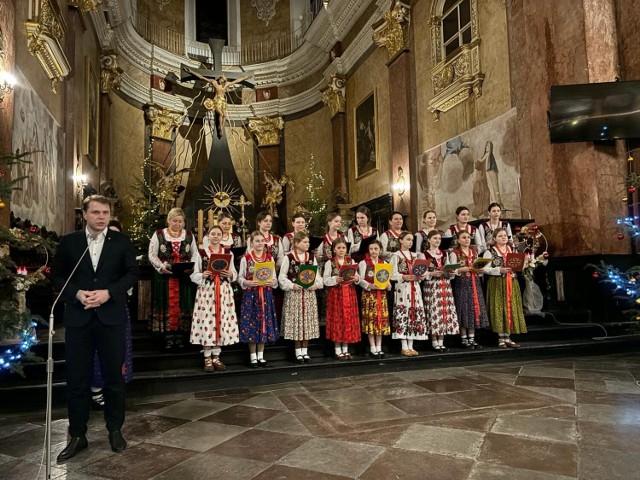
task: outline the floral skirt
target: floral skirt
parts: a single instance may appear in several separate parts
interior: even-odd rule
[[[240,327],[240,341],[244,343],[275,343],[279,338],[278,325],[272,288],[263,288],[263,294],[264,304],[260,298],[260,293],[258,288],[249,288],[243,294],[241,306]]]
[[[362,332],[366,334],[383,335],[390,335],[390,330],[389,317],[387,299],[387,291],[375,290],[373,291],[363,291],[361,301],[361,322]]]
[[[461,328],[488,328],[489,322],[484,298],[481,285],[480,279],[476,277],[475,286],[475,293],[471,276],[460,276],[452,281],[453,292],[458,318],[459,324]]]
[[[315,291],[303,290],[294,290],[285,292],[283,305],[282,326],[282,334],[283,338],[296,341],[300,341],[318,338],[319,336],[318,305]]]
[[[239,343],[239,332],[232,286],[226,281],[221,281],[220,286],[220,319],[216,318],[216,302],[215,285],[211,282],[207,281],[205,285],[199,286],[196,295],[190,339],[190,343],[206,346],[224,346]],[[218,339],[218,329],[220,334]]]
[[[424,282],[424,288],[423,286],[425,310],[430,333],[437,335],[446,335],[459,334],[459,330],[457,312],[449,279],[428,277]]]
[[[394,326],[392,336],[395,339],[403,339],[424,340],[428,339],[427,325],[422,296],[418,282],[397,282],[395,289],[393,314],[394,318]]]

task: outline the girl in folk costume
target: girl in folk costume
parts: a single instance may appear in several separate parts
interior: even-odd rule
[[[399,237],[402,232],[403,219],[403,213],[394,210],[389,217],[389,226],[390,228],[380,235],[379,239],[382,245],[383,249],[381,256],[386,260],[390,261],[392,254],[400,249],[400,241]]]
[[[458,319],[451,284],[451,276],[442,269],[448,262],[448,255],[439,249],[441,241],[441,234],[436,230],[432,230],[428,235],[429,248],[425,254],[425,258],[430,262],[423,288],[425,309],[434,350],[443,352],[447,350],[443,344],[445,335],[459,335]]]
[[[365,258],[366,254],[358,253],[362,240],[373,236],[377,238],[377,229],[371,226],[371,214],[369,209],[365,206],[361,206],[356,211],[356,219],[357,225],[352,227],[347,231],[346,240],[350,245],[350,253],[355,262],[359,262]]]
[[[394,319],[393,339],[401,339],[402,343],[401,354],[406,357],[417,356],[418,352],[413,349],[413,340],[428,340],[426,317],[419,282],[423,278],[412,274],[414,263],[416,259],[425,257],[420,253],[415,253],[410,251],[413,241],[413,235],[409,232],[404,231],[399,234],[400,249],[391,256],[392,274],[391,279],[396,281],[393,313]]]
[[[185,262],[194,262],[198,254],[197,244],[193,234],[184,228],[185,220],[184,212],[179,208],[172,208],[167,215],[168,227],[156,231],[152,236],[149,243],[148,256],[150,262],[156,270],[152,286],[151,331],[163,333],[165,337],[165,348],[184,347],[183,339],[188,329],[192,314],[193,304],[193,291],[192,284],[187,276],[172,276],[172,265]]]
[[[333,256],[332,247],[334,241],[338,238],[344,237],[339,230],[341,226],[342,220],[341,216],[336,212],[330,212],[327,216],[327,232],[323,237],[322,241],[317,250],[317,255],[316,253],[317,260],[320,265],[324,265],[326,261],[330,260]]]
[[[279,266],[284,255],[284,250],[282,245],[281,238],[277,235],[271,234],[271,230],[273,221],[271,214],[265,211],[260,211],[256,217],[256,223],[259,231],[263,236],[265,243],[265,248],[267,251],[274,259],[276,266]],[[248,252],[252,247],[252,246],[249,240],[247,247]]]
[[[369,244],[369,255],[359,263],[358,269],[359,273],[359,284],[363,291],[361,301],[361,318],[362,332],[368,335],[370,350],[370,357],[376,359],[383,359],[385,355],[381,348],[382,336],[391,334],[390,329],[387,297],[386,291],[378,288],[374,283],[375,265],[387,263],[380,256],[382,249],[382,244],[377,240]],[[386,290],[391,290],[391,283],[389,281]]]
[[[348,350],[348,344],[360,342],[360,330],[357,298],[354,283],[359,282],[359,275],[355,274],[352,280],[346,281],[340,276],[340,268],[344,265],[355,265],[354,261],[346,255],[347,251],[346,241],[342,238],[337,238],[333,243],[332,248],[334,255],[332,259],[327,261],[324,266],[323,281],[327,293],[326,324],[326,337],[334,342],[336,360],[350,360],[351,356]]]
[[[481,248],[482,242],[478,229],[474,226],[468,224],[470,216],[470,213],[468,208],[464,206],[459,206],[455,211],[457,223],[450,226],[444,233],[443,238],[455,237],[452,243],[452,248],[457,248],[457,236],[459,232],[466,231],[471,235],[471,244]]]
[[[429,248],[429,244],[427,236],[431,231],[435,230],[444,235],[444,232],[436,228],[437,219],[435,210],[426,210],[423,215],[423,222],[424,228],[416,233],[416,247],[415,251],[418,253],[425,253]]]
[[[481,254],[495,244],[494,237],[494,233],[497,228],[501,228],[506,230],[508,237],[510,246],[513,247],[513,243],[511,226],[508,222],[500,220],[501,212],[501,206],[497,203],[491,203],[488,208],[489,218],[486,222],[482,223],[478,228],[482,243],[479,253]]]
[[[319,338],[319,330],[318,307],[316,295],[316,290],[322,288],[323,284],[321,275],[317,274],[313,285],[306,289],[295,283],[301,265],[317,265],[316,259],[309,253],[309,236],[304,232],[297,232],[292,239],[293,247],[291,252],[283,258],[278,279],[280,287],[285,293],[282,320],[282,326],[283,338],[294,341],[296,359],[298,363],[307,363],[311,361],[308,352],[308,339]]]
[[[213,274],[208,268],[211,254],[225,254],[225,249],[221,244],[223,232],[220,226],[216,225],[210,228],[208,235],[208,245],[199,251],[199,255],[195,259],[194,270],[190,277],[192,282],[198,286],[191,329],[190,343],[204,346],[204,371],[209,372],[216,370],[225,370],[225,366],[220,360],[221,347],[238,343],[238,324],[231,282],[235,281],[237,276],[232,257],[228,269],[218,274]]]
[[[498,228],[492,233],[496,244],[483,253],[483,257],[492,259],[491,265],[485,267],[484,273],[489,275],[487,282],[487,301],[488,313],[492,328],[499,336],[499,348],[519,348],[517,344],[510,339],[510,333],[518,334],[527,332],[522,303],[520,288],[514,273],[511,269],[506,267],[506,256],[513,251],[508,245],[508,235],[505,229]]]
[[[456,276],[452,282],[454,298],[460,326],[462,347],[475,349],[481,346],[475,342],[475,328],[487,328],[489,324],[479,273],[473,270],[472,266],[478,255],[476,250],[470,246],[470,236],[468,232],[461,232],[458,236],[459,245],[450,256],[451,263],[457,263],[462,265],[456,271]]]
[[[260,262],[273,261],[273,257],[265,250],[264,236],[258,232],[253,232],[250,237],[250,242],[253,250],[243,256],[240,263],[240,269],[237,282],[244,291],[242,298],[240,322],[240,341],[249,344],[251,367],[255,368],[259,366],[266,367],[267,363],[264,357],[264,349],[265,343],[275,343],[279,338],[276,311],[273,296],[272,289],[278,285],[275,271],[270,285],[261,285],[254,278],[255,265]]]
[[[297,213],[292,216],[292,221],[293,231],[289,232],[284,235],[282,239],[283,251],[284,255],[286,255],[291,251],[292,245],[292,240],[294,235],[298,232],[305,231],[306,227],[306,221],[304,217],[301,213]]]

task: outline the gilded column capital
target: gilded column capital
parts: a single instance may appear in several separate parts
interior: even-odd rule
[[[255,117],[249,119],[248,127],[250,132],[255,135],[258,142],[258,146],[277,145],[280,143],[280,132],[284,127],[284,122],[281,116],[273,117],[261,116],[263,117]]]
[[[152,127],[152,137],[170,141],[172,140],[173,129],[182,124],[183,118],[183,112],[178,112],[156,104],[147,104],[145,107],[145,117]]]
[[[103,4],[103,0],[69,0],[69,6],[77,8],[81,13],[86,13],[90,12],[97,11],[98,7]]]
[[[121,84],[121,80],[123,69],[118,66],[117,61],[117,54],[104,54],[100,56],[101,68],[101,73],[100,88],[102,93],[108,93],[113,89],[119,89]]]
[[[28,19],[25,23],[29,53],[37,58],[48,77],[52,82],[51,90],[55,95],[57,92],[57,83],[63,80],[72,70],[63,48],[66,25],[56,0],[29,0]]]
[[[389,59],[390,59],[409,47],[410,6],[396,0],[392,5],[391,9],[385,13],[384,17],[374,25],[373,42],[380,47],[387,47]]]
[[[331,77],[326,88],[322,92],[322,99],[325,105],[329,107],[332,117],[339,113],[344,113],[346,106],[346,81],[345,79],[334,74]]]

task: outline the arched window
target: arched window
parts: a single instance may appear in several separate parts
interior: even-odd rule
[[[442,43],[444,50],[444,56],[449,57],[456,49],[462,45],[471,43],[472,38],[471,23],[471,0],[447,0],[444,4],[442,16]]]
[[[434,95],[428,106],[434,115],[434,121],[438,120],[441,112],[445,112],[465,100],[472,94],[477,97],[481,96],[484,76],[480,69],[480,42],[478,24],[478,0],[434,0],[431,21],[431,49],[433,65],[431,76]]]

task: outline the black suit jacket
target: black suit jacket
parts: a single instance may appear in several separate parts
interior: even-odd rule
[[[82,255],[83,257],[78,267],[61,296],[61,300],[65,302],[64,322],[66,326],[80,327],[87,324],[95,311],[100,322],[108,326],[126,322],[126,311],[127,291],[136,283],[138,276],[138,269],[132,244],[126,235],[108,229],[97,268],[95,272],[87,249],[88,243],[85,229],[63,236],[51,266],[51,276],[53,285],[56,290],[61,289]],[[85,310],[83,305],[76,298],[77,290],[100,290],[107,289],[111,298],[98,308]]]

